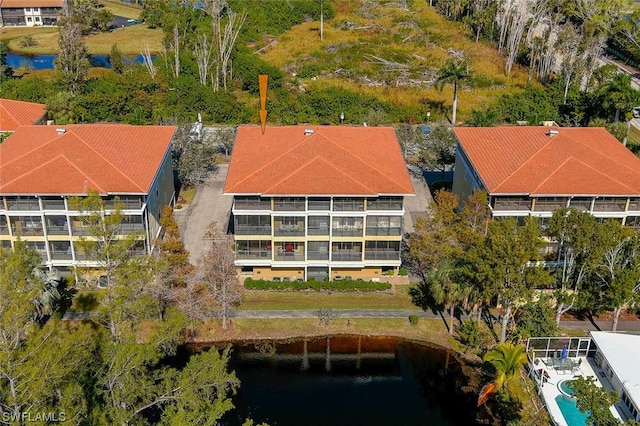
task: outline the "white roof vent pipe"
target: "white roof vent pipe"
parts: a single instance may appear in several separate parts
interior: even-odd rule
[[[307,136],[309,136],[313,134],[314,132],[314,130],[310,129],[305,129],[304,131],[304,135]]]
[[[550,129],[547,134],[550,138],[551,137],[555,136],[559,134],[559,131],[556,129]]]
[[[62,134],[66,133],[66,129],[64,128],[56,128],[56,131],[58,135],[62,135]]]

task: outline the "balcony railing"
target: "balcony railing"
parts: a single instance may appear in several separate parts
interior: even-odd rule
[[[333,251],[331,254],[332,261],[362,261],[362,252],[340,251]]]
[[[68,226],[64,225],[47,225],[47,233],[50,235],[68,235],[69,231],[69,230]]]
[[[90,235],[90,231],[88,227],[78,227],[72,226],[72,234],[78,236],[83,236]]]
[[[240,210],[271,210],[271,201],[268,199],[264,200],[258,201],[238,200],[235,200],[235,209]]]
[[[308,230],[308,235],[320,235],[324,236],[329,235],[329,229],[328,224],[327,226],[321,227],[309,227]]]
[[[274,234],[277,236],[304,236],[304,226],[294,225],[276,225]]]
[[[70,260],[72,259],[72,255],[71,251],[51,251],[51,256],[52,260]]]
[[[75,256],[76,260],[81,261],[95,261],[96,259],[97,258],[93,255],[89,255],[82,252],[80,252],[76,251]]]
[[[341,228],[333,228],[332,231],[332,235],[338,237],[345,237],[350,236],[348,237],[357,236],[362,236],[363,234],[363,229],[361,228],[352,228],[345,227]]]
[[[124,210],[137,210],[142,208],[143,204],[142,199],[127,199],[113,200],[104,200],[104,209],[111,210],[116,209],[117,206]]]
[[[9,235],[9,229],[7,225],[0,225],[0,235]]]
[[[365,260],[400,260],[400,251],[390,250],[387,251],[383,250],[365,250]]]
[[[305,201],[274,201],[274,211],[305,211]]]
[[[42,225],[36,226],[18,226],[12,225],[12,231],[13,235],[28,236],[44,236],[44,233]]]
[[[236,253],[238,259],[264,259],[266,260],[271,259],[271,250],[238,250]]]
[[[44,209],[49,210],[64,210],[66,209],[64,200],[62,199],[56,199],[54,200],[43,200],[44,208]]]
[[[120,226],[120,232],[124,233],[143,232],[144,232],[144,225],[141,223],[122,223]]]
[[[317,200],[309,199],[308,202],[308,209],[316,211],[321,210],[330,210],[330,200]]]
[[[402,210],[403,203],[402,200],[382,200],[369,199],[367,202],[367,210]]]
[[[366,227],[366,236],[400,236],[402,232],[402,227]]]
[[[304,253],[294,252],[278,252],[275,257],[276,262],[277,261],[304,261],[305,257]]]
[[[40,210],[40,208],[38,200],[18,200],[20,201],[12,200],[7,200],[7,204],[8,210],[17,211],[33,211]]]
[[[236,225],[235,234],[238,235],[271,235],[271,226],[269,225],[262,226],[242,225]]]
[[[328,250],[322,251],[313,251],[309,250],[311,251],[307,251],[307,259],[310,260],[329,260],[329,254]]]

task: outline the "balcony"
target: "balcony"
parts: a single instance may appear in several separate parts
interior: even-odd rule
[[[11,227],[12,229],[12,234],[15,236],[44,236],[43,228],[41,224],[35,225],[37,224],[23,224],[19,223],[13,223]]]
[[[142,223],[122,223],[119,228],[121,233],[124,234],[138,233],[142,233],[145,231],[144,226]]]
[[[69,228],[65,225],[47,225],[47,231],[48,235],[68,235],[69,233]]]
[[[236,225],[234,232],[237,235],[271,235],[271,225],[260,225],[256,226],[252,225]]]
[[[7,225],[5,223],[4,225],[0,225],[0,235],[9,235],[9,229]]]
[[[380,198],[373,198],[367,199],[367,210],[403,210],[403,201],[401,197],[395,198],[387,198],[384,197]]]
[[[66,209],[64,199],[60,198],[48,199],[44,198],[46,199],[43,199],[43,208],[46,210],[64,210]]]
[[[6,198],[8,210],[13,211],[35,211],[40,210],[39,200],[35,198]]]
[[[71,231],[72,229],[72,235],[79,236],[84,236],[91,235],[90,229],[88,227],[82,226],[72,226]]]
[[[51,254],[51,259],[54,260],[72,260],[72,254],[70,250],[68,251],[53,251],[52,249]]]
[[[391,260],[400,261],[400,252],[392,250],[365,250],[365,260]]]
[[[531,199],[527,197],[496,197],[494,199],[493,210],[498,211],[527,211],[531,209]]]
[[[142,208],[143,204],[142,199],[137,197],[130,197],[132,198],[108,199],[103,199],[103,205],[106,210],[114,210],[117,208],[124,210],[138,210]]]
[[[333,211],[364,211],[364,199],[356,198],[358,199],[346,198],[335,198],[333,204]]]
[[[402,233],[402,227],[366,227],[366,236],[400,236]]]
[[[67,241],[58,241],[54,242],[50,242],[49,247],[52,260],[72,260],[72,256],[71,243]]]
[[[276,198],[274,201],[274,211],[305,211],[306,207],[306,202],[304,198]]]
[[[267,198],[263,199],[253,199],[255,198],[250,199],[236,198],[234,202],[234,208],[237,210],[271,210],[271,200]]]
[[[363,229],[364,228],[350,225],[346,225],[344,226],[332,228],[332,235],[335,237],[346,237],[363,236]]]
[[[353,251],[343,251],[340,250],[331,252],[331,261],[362,261],[362,253]]]
[[[257,259],[270,260],[272,251],[270,250],[252,250],[244,249],[242,250],[237,250],[236,255],[237,259]]]
[[[308,210],[317,211],[326,211],[330,210],[330,206],[331,204],[330,199],[316,199],[310,198],[308,201]]]

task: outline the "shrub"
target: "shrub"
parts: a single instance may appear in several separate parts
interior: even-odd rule
[[[320,291],[324,290],[339,291],[381,291],[391,289],[391,284],[387,283],[368,281],[345,280],[335,281],[293,281],[287,282],[273,281],[262,279],[258,279],[246,278],[244,284],[246,289],[259,290],[311,290]]]
[[[417,325],[419,321],[419,316],[415,314],[413,314],[409,316],[409,321],[411,325]]]
[[[408,271],[407,268],[401,267],[399,270],[399,275],[402,276],[406,276],[408,275]]]
[[[472,319],[466,319],[458,328],[458,333],[460,337],[460,341],[464,344],[470,347],[477,347],[479,343],[479,336],[478,323]]]
[[[175,208],[177,209],[175,210],[179,210],[182,209],[182,205],[181,204],[177,204]]]

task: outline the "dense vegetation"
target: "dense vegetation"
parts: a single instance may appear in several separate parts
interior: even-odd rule
[[[391,289],[391,284],[380,282],[349,280],[323,281],[296,281],[284,282],[259,279],[246,278],[244,282],[245,288],[255,290],[308,290],[355,291],[381,291]]]

